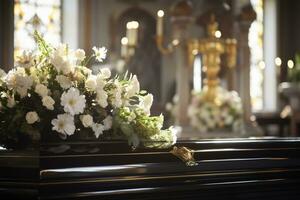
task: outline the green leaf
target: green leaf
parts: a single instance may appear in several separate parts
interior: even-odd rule
[[[48,57],[50,53],[51,50],[50,45],[48,45],[41,35],[36,31],[34,33],[34,38],[38,46],[39,51],[43,54],[43,55]]]

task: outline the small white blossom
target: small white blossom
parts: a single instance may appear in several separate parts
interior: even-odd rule
[[[92,74],[92,70],[84,66],[81,66],[81,68],[84,74],[88,76],[90,76]]]
[[[59,114],[57,117],[57,119],[53,119],[51,122],[52,126],[53,124],[52,130],[54,130],[58,132],[63,134],[64,136],[69,135],[73,135],[75,131],[76,128],[74,122],[74,117],[68,114]]]
[[[103,90],[97,90],[97,94],[96,99],[97,102],[102,108],[106,108],[108,106],[108,102],[107,101],[108,97],[107,93]]]
[[[30,51],[23,51],[21,56],[18,56],[17,59],[17,64],[21,67],[25,68],[29,68],[34,65],[34,56],[32,52]]]
[[[138,80],[136,76],[137,75],[134,75],[131,80],[127,90],[126,96],[129,98],[133,96],[138,93],[139,93],[140,89],[140,85]]]
[[[93,124],[93,117],[90,115],[81,115],[80,117],[81,123],[82,121],[83,126],[87,128],[87,127],[91,127]]]
[[[87,90],[91,91],[95,91],[97,87],[96,76],[94,75],[90,75],[85,82],[85,86]]]
[[[109,130],[112,126],[112,116],[107,116],[103,121],[104,126],[104,130]]]
[[[35,92],[42,97],[47,96],[49,92],[48,88],[44,85],[42,84],[37,84],[35,88]]]
[[[100,74],[98,75],[97,76],[96,81],[97,87],[96,85],[97,90],[104,90],[104,88],[106,84],[106,82]]]
[[[70,57],[69,59],[67,52],[67,46],[64,44],[60,44],[52,53],[50,57],[51,64],[54,66],[59,73],[61,72],[65,75],[69,74],[69,73],[74,71],[74,60],[76,60]]]
[[[104,129],[104,125],[103,125],[99,123],[93,123],[92,128],[93,131],[97,139],[101,134],[102,136]]]
[[[61,105],[64,107],[64,111],[71,114],[72,115],[83,113],[84,109],[86,105],[86,100],[84,95],[80,95],[80,93],[78,89],[73,87],[68,90],[68,91],[63,93],[61,97]]]
[[[52,97],[49,96],[45,96],[42,98],[42,102],[43,106],[44,106],[49,110],[54,110],[54,106],[55,102]]]
[[[29,112],[26,114],[26,120],[28,124],[32,124],[38,121],[39,119],[39,117],[37,113],[33,111]]]
[[[113,95],[112,103],[113,107],[117,108],[121,107],[123,103],[122,98],[122,90],[120,82],[117,80],[116,79],[114,83],[116,87],[113,91],[113,93],[112,97]]]
[[[56,75],[56,80],[60,85],[63,89],[67,89],[71,87],[72,85],[72,81],[67,77],[63,75],[58,75],[57,77]]]
[[[7,85],[9,89],[13,89],[22,97],[20,98],[24,98],[27,94],[28,89],[30,89],[33,84],[33,80],[32,77],[27,76],[24,69],[19,67],[15,69],[10,71],[7,75],[6,78]]]
[[[94,46],[92,49],[94,51],[94,55],[99,62],[101,62],[106,58],[107,50],[105,47],[98,48]]]
[[[53,57],[51,60],[51,62],[56,69],[59,73],[61,72],[65,75],[66,75],[73,71],[74,70],[74,66],[65,58],[61,57]]]
[[[20,95],[22,99],[23,97],[27,96],[27,92],[29,88],[30,89],[33,84],[33,81],[31,77],[27,76],[17,76],[16,78],[17,86],[16,90]]]
[[[85,58],[85,51],[82,49],[77,49],[75,52],[75,57],[80,61],[84,60]]]
[[[109,68],[102,68],[100,71],[100,75],[103,79],[107,79],[111,77],[111,72]]]

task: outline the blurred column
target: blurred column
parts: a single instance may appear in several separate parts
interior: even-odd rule
[[[187,45],[186,47],[188,36],[188,31],[192,21],[192,4],[188,1],[181,1],[172,7],[171,13],[172,31],[172,40],[173,44],[180,43],[174,51],[174,60],[176,64],[176,93],[178,96],[178,111],[177,111],[175,124],[180,126],[185,127],[189,125],[189,120],[187,114],[188,107],[190,99],[190,92],[191,92],[189,84],[190,80],[190,69],[187,62]]]
[[[246,124],[250,122],[250,118],[252,113],[251,108],[250,84],[250,51],[249,47],[248,42],[249,29],[252,23],[256,18],[256,14],[251,5],[251,3],[243,8],[239,16],[238,17],[239,34],[238,41],[238,66],[240,69],[240,90],[239,88],[241,98],[242,100],[244,112],[244,119]]]

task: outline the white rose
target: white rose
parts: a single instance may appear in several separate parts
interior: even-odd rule
[[[83,126],[87,128],[87,127],[91,127],[93,124],[93,117],[90,115],[81,115],[80,117],[81,123],[82,121]]]
[[[42,97],[47,96],[49,91],[48,89],[45,85],[41,84],[37,84],[35,88],[35,92],[41,96]]]
[[[17,92],[20,94],[21,98],[25,98],[23,97],[27,96],[27,90],[30,89],[33,84],[33,80],[32,77],[30,77],[24,74],[23,75],[19,74],[16,74],[15,79],[15,84],[14,86]]]
[[[97,76],[92,75],[88,77],[85,83],[85,87],[90,91],[95,91],[97,86],[96,77]]]
[[[43,107],[44,105],[47,109],[51,110],[54,110],[54,106],[55,102],[52,97],[48,96],[46,96],[42,98],[42,99]]]
[[[56,80],[60,85],[63,89],[67,89],[71,87],[72,85],[72,84],[71,80],[67,79],[69,78],[63,75],[58,75],[57,77],[56,75]]]
[[[80,61],[84,60],[85,58],[85,51],[82,49],[77,49],[75,52],[75,57]]]
[[[23,98],[27,96],[28,94],[27,89],[22,87],[16,89],[21,98]]]
[[[39,117],[37,113],[33,111],[32,112],[28,112],[26,115],[26,120],[28,124],[32,124],[38,121],[39,119]]]

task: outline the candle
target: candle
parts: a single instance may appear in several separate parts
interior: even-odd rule
[[[128,38],[127,37],[123,37],[121,40],[121,57],[126,58],[127,54],[127,53]]]
[[[130,21],[132,22],[128,22],[126,26],[127,27],[126,36],[128,40],[128,45],[131,46],[135,46],[137,43],[138,35],[138,31],[139,23],[136,21]]]
[[[163,20],[164,12],[163,10],[159,10],[157,13],[157,23],[156,32],[157,36],[162,36],[163,34]]]

